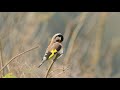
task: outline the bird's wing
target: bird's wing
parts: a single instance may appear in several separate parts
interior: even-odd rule
[[[57,42],[55,43],[48,48],[46,54],[45,52],[45,56],[44,56],[46,59],[50,59],[57,53],[61,50],[62,46],[60,43]]]
[[[63,53],[62,44],[61,44],[57,42],[52,45],[48,47],[50,48],[47,48],[46,52],[43,58],[43,61],[41,63],[38,67],[40,67],[46,60],[50,59],[56,54],[57,54],[56,59],[57,59],[61,57]],[[59,52],[59,53],[58,54],[58,52]]]

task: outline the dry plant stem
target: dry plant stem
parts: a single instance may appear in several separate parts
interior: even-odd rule
[[[55,69],[55,70],[50,72],[49,74],[50,74],[58,70],[62,70],[62,72],[64,68],[57,68],[59,69]]]
[[[66,71],[63,71],[54,76],[55,77],[60,75],[64,73]],[[53,78],[52,76],[51,78]]]
[[[2,48],[2,44],[0,39],[0,49],[1,61],[1,67],[3,67],[3,59]],[[1,76],[1,77],[4,76],[4,69],[3,72]]]
[[[49,67],[45,76],[45,78],[47,78],[53,65],[54,63],[57,59],[57,58],[59,55],[57,53],[56,57],[52,60],[52,62]]]
[[[92,66],[90,68],[91,70],[96,68],[98,66],[96,66],[99,61],[100,55],[101,44],[104,31],[105,22],[107,17],[108,13],[105,12],[100,14],[100,18],[98,23],[97,26],[97,30],[96,28],[97,32],[96,30],[95,40],[95,44],[94,48],[93,57],[91,58],[91,62]]]
[[[70,58],[74,44],[74,42],[78,34],[81,29],[81,28],[83,25],[86,18],[88,14],[88,12],[84,12],[84,14],[83,12],[81,16],[80,14],[80,18],[79,16],[78,21],[79,19],[78,24],[74,31],[70,41],[68,47],[66,54],[65,61],[66,59],[65,65],[69,63],[67,62],[70,62]]]
[[[69,69],[68,67],[60,69],[63,71],[61,72],[54,76],[54,77],[59,75],[65,72],[65,71]],[[56,70],[52,71],[49,73],[49,74],[55,71]],[[53,78],[52,76],[51,78]],[[58,70],[58,69],[57,68],[57,70]]]
[[[56,60],[52,60],[52,63],[51,63],[45,76],[45,78],[47,78],[52,67],[55,61]]]
[[[18,54],[8,61],[0,70],[0,73],[9,63],[10,65],[10,62],[17,58],[18,57],[19,57],[24,54],[31,51],[40,47],[39,45],[38,45],[34,47],[21,53],[19,54]]]

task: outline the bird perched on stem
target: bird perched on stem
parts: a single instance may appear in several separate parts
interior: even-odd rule
[[[42,59],[42,61],[40,65],[39,64],[38,68],[46,61],[51,59],[56,60],[54,58],[59,59],[63,54],[63,47],[62,43],[64,39],[63,35],[60,33],[58,33],[54,35],[51,40],[49,45],[48,46],[44,55]],[[56,58],[56,57],[57,57],[58,58]]]

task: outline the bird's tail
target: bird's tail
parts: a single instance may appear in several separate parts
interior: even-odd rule
[[[38,67],[39,69],[42,65],[46,60],[43,60]]]

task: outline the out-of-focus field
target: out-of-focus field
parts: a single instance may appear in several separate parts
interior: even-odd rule
[[[11,73],[18,78],[43,78],[45,75],[51,61],[45,62],[41,68],[37,68],[41,61],[41,60],[50,41],[52,36],[57,33],[61,33],[64,35],[64,39],[63,43],[64,47],[64,54],[62,58],[55,62],[50,73],[48,77],[51,78],[110,78],[108,77],[115,78],[120,77],[120,21],[120,13],[118,12],[1,12],[0,15],[0,69],[12,58],[16,56],[18,54],[38,45],[40,45],[40,47],[24,54],[18,57],[12,61],[0,72],[0,77],[4,76],[9,73]]]

